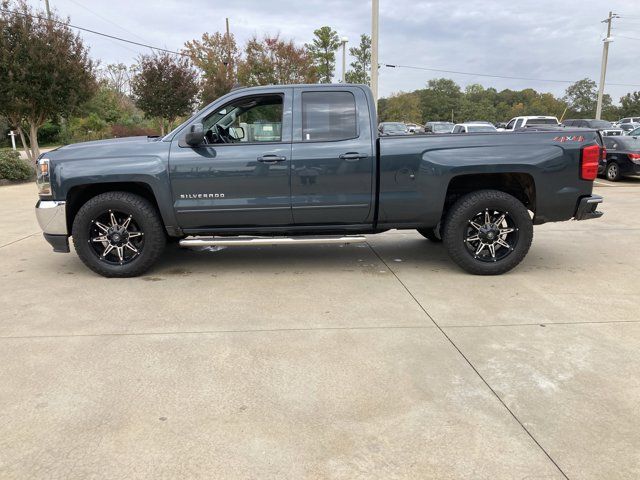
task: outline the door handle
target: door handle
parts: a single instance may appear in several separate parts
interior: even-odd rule
[[[257,159],[258,162],[271,164],[272,163],[276,163],[286,161],[286,157],[271,154],[267,154],[259,157]]]
[[[348,162],[352,162],[369,157],[365,154],[360,154],[356,152],[349,152],[344,154],[339,155],[339,159],[344,160]]]

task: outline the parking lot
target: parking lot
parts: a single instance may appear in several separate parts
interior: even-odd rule
[[[142,278],[105,280],[86,269],[75,254],[54,254],[41,236],[33,211],[37,191],[32,184],[0,187],[0,478],[95,478],[439,478],[615,479],[640,477],[640,254],[640,179],[611,184],[598,179],[595,192],[605,197],[600,220],[537,226],[532,249],[520,268],[500,277],[467,276],[448,259],[442,246],[429,243],[414,231],[391,231],[355,245],[250,247],[203,253],[170,248],[159,266]]]

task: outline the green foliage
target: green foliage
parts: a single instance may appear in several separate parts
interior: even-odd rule
[[[139,59],[138,73],[132,78],[131,87],[138,107],[151,117],[155,117],[165,120],[171,125],[177,117],[191,113],[198,91],[197,73],[192,69],[187,59],[183,57],[178,57],[165,53],[155,55],[143,56]]]
[[[204,33],[200,40],[186,41],[184,52],[190,56],[192,62],[202,73],[203,79],[201,97],[203,103],[207,104],[230,91],[236,82],[238,66],[240,59],[240,54],[233,35],[228,35],[215,32],[214,34]]]
[[[371,60],[371,39],[367,34],[362,34],[360,38],[360,43],[358,47],[352,47],[349,49],[349,53],[355,60],[350,65],[353,69],[346,72],[345,78],[346,82],[370,85],[371,80],[370,76]]]
[[[32,179],[34,176],[34,169],[22,159],[17,151],[7,149],[5,150],[0,150],[0,179],[15,181],[24,181]]]
[[[380,121],[406,121],[405,116],[417,123],[424,123],[428,121],[450,121],[459,122],[479,120],[494,122],[503,122],[520,115],[553,115],[561,117],[567,106],[565,102],[548,93],[540,93],[532,89],[525,89],[520,91],[506,90],[499,92],[493,88],[485,88],[478,84],[468,85],[463,92],[453,80],[441,78],[429,81],[426,88],[412,92],[397,94],[387,99],[381,99],[379,106]]]
[[[621,105],[619,113],[620,118],[627,117],[636,116],[640,116],[640,91],[636,91],[627,94],[620,99]]]
[[[7,116],[14,125],[20,126],[24,120],[28,123],[31,143],[30,156],[35,157],[39,152],[37,141],[37,130],[46,120],[56,116],[69,114],[92,94],[95,84],[93,71],[94,65],[80,37],[61,19],[54,14],[52,18],[56,22],[49,22],[43,12],[34,12],[25,0],[5,1],[1,2],[0,19],[0,99],[0,114]],[[10,11],[20,12],[15,14]]]
[[[340,40],[337,32],[328,26],[324,26],[314,31],[314,38],[311,44],[306,44],[306,47],[313,59],[320,79],[320,83],[331,83],[335,68],[335,52],[340,45]]]
[[[394,121],[422,123],[422,113],[420,107],[420,97],[418,91],[409,93],[401,93],[393,95],[387,100],[380,109],[380,120],[385,121],[389,120]]]
[[[40,145],[49,145],[54,144],[58,142],[61,131],[61,127],[58,123],[50,121],[46,121],[40,128],[38,132],[38,141]]]
[[[277,36],[265,36],[260,40],[255,36],[248,40],[244,52],[244,58],[238,65],[238,77],[241,84],[247,86],[278,84],[315,83],[318,79],[312,56],[303,48],[296,47],[292,40],[282,40]]]
[[[583,118],[595,118],[597,104],[598,90],[596,82],[590,79],[586,78],[576,82],[566,89],[564,100],[567,102],[571,115]],[[604,94],[602,102],[603,110],[608,109],[612,104],[611,98],[608,94]]]

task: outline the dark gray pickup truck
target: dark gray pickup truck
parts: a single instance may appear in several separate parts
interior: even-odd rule
[[[596,208],[603,198],[591,194],[602,152],[599,134],[591,129],[455,135],[377,136],[377,119],[371,92],[366,86],[342,84],[269,86],[235,90],[206,107],[163,138],[134,137],[69,145],[42,155],[37,164],[40,199],[35,209],[45,237],[57,252],[69,252],[68,237],[72,236],[76,251],[85,264],[100,275],[125,278],[143,273],[159,258],[167,241],[176,241],[182,246],[336,243],[365,242],[365,235],[393,229],[416,229],[431,241],[443,241],[451,258],[466,271],[476,274],[500,274],[513,268],[525,257],[533,238],[533,224],[600,217]]]

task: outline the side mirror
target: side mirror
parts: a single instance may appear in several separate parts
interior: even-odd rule
[[[243,127],[230,127],[228,130],[229,137],[235,140],[242,140],[245,136],[245,132]]]
[[[194,147],[202,144],[204,140],[204,129],[202,123],[196,123],[191,125],[188,132],[185,136],[185,142],[189,145]]]

